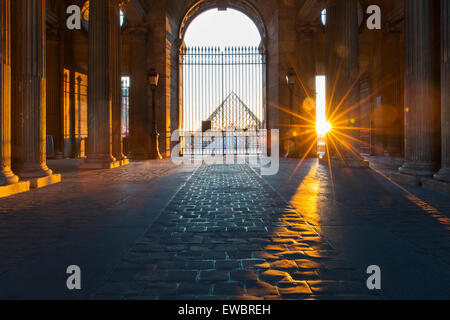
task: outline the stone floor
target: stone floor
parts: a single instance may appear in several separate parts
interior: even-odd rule
[[[450,299],[450,196],[420,188],[400,185],[390,180],[383,170],[359,170],[335,169],[332,174],[315,160],[307,160],[299,166],[298,160],[282,160],[279,175],[261,177],[256,169],[245,165],[190,167],[175,167],[169,162],[134,162],[129,167],[93,172],[77,172],[76,161],[53,161],[48,165],[64,176],[61,184],[0,200],[0,299],[302,299]],[[80,265],[82,272],[82,291],[69,291],[66,287],[66,268],[70,265]],[[382,291],[369,291],[366,286],[366,268],[371,265],[379,265],[382,272]]]

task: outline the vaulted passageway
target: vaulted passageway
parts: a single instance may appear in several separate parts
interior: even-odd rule
[[[449,0],[370,1],[262,0],[1,0],[0,131],[0,298],[58,298],[245,299],[449,298],[450,145],[449,118]],[[194,25],[210,12],[241,15],[249,24],[233,31],[234,24],[221,32],[232,40],[227,44],[189,43]],[[83,270],[86,291],[66,291],[66,267],[77,262]],[[175,166],[178,155],[205,160],[212,154],[241,163],[222,165],[203,163]],[[383,273],[383,291],[370,291],[366,285],[368,265],[379,264]],[[68,7],[81,14],[79,27],[68,24]],[[381,15],[376,27],[369,23],[378,10]],[[212,33],[210,40],[223,40],[222,35]],[[254,155],[248,160],[234,155]]]

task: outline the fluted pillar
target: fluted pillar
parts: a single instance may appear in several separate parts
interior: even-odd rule
[[[63,69],[60,59],[61,55],[60,46],[61,39],[58,28],[55,27],[51,28],[47,28],[47,34],[46,77],[47,80],[46,109],[47,134],[51,135],[53,138],[55,150],[55,157],[62,158],[63,148],[63,139],[61,136],[62,131],[61,128],[61,118],[62,106],[61,104],[63,92],[61,67]]]
[[[149,132],[148,127],[149,125],[147,88],[148,86],[147,74],[146,57],[147,29],[144,27],[135,27],[129,29],[131,37],[131,50],[130,65],[131,73],[130,96],[130,157],[137,160],[149,159]]]
[[[450,88],[450,29],[450,0],[441,0],[441,53],[441,122],[442,126],[441,131],[442,142],[441,140],[442,149],[441,147],[442,157],[442,168],[434,177],[438,180],[446,182],[450,182]]]
[[[370,68],[372,92],[376,93],[372,99],[373,107],[371,114],[372,122],[371,156],[384,156],[387,149],[387,143],[386,135],[388,127],[386,121],[386,100],[383,91],[384,86],[386,86],[387,76],[385,68],[386,62],[383,55],[384,42],[382,30],[371,30],[372,41],[374,42],[373,51],[370,60]]]
[[[298,41],[298,70],[297,74],[300,82],[298,90],[299,98],[296,106],[299,108],[293,111],[299,114],[302,118],[294,118],[294,124],[299,126],[297,137],[294,137],[297,155],[301,157],[306,156],[317,156],[317,143],[316,139],[317,135],[316,129],[312,123],[306,120],[316,122],[316,87],[315,83],[316,69],[315,49],[314,40],[314,34],[316,31],[316,27],[312,25],[303,25],[298,28],[297,32],[299,40]]]
[[[110,0],[110,6],[109,10],[110,20],[110,72],[111,90],[112,122],[112,152],[117,161],[120,161],[122,165],[129,163],[123,152],[123,139],[122,134],[123,118],[121,98],[121,34],[119,1],[115,0]]]
[[[10,8],[10,0],[2,0],[1,9],[1,57],[2,61],[0,74],[1,78],[0,105],[0,177],[0,186],[18,183],[19,178],[11,171],[11,86],[11,51]]]
[[[46,0],[12,0],[14,17],[13,21],[13,53],[12,57],[13,75],[13,124],[14,140],[13,155],[15,172],[22,178],[29,179],[52,176],[52,171],[46,166],[46,65],[45,61],[46,55],[46,24],[45,20]]]
[[[386,147],[390,157],[402,157],[403,117],[404,113],[402,104],[403,84],[404,80],[403,73],[403,55],[397,53],[401,51],[401,37],[400,30],[393,28],[385,28],[383,35],[383,55],[382,62],[384,77],[384,87],[382,87],[384,114]]]
[[[110,97],[110,37],[109,0],[96,0],[90,2],[89,15],[89,41],[88,76],[89,80],[88,91],[88,129],[87,158],[80,169],[100,169],[117,167],[119,165],[112,154],[112,114]]]
[[[327,144],[333,155],[333,161],[337,166],[360,167],[368,165],[359,154],[359,143],[360,137],[359,122],[360,112],[359,108],[360,98],[359,75],[359,33],[357,0],[329,0],[327,7],[327,39],[328,43],[326,72],[327,80],[327,117],[333,127],[332,132],[328,135]]]
[[[399,169],[401,173],[413,176],[432,176],[438,169],[440,154],[440,125],[440,119],[439,50],[438,25],[437,8],[439,1],[435,0],[405,0],[405,112],[405,164]]]

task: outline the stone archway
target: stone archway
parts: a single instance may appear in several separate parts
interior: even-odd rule
[[[201,14],[206,11],[210,9],[219,8],[228,8],[235,9],[242,12],[250,18],[255,24],[260,33],[262,41],[262,44],[264,44],[267,38],[267,29],[261,14],[257,8],[253,4],[246,0],[229,0],[225,1],[221,0],[199,0],[192,5],[187,11],[179,24],[179,30],[178,37],[181,44],[189,26],[193,20]]]
[[[226,154],[235,154],[264,153],[267,147],[268,107],[267,79],[268,75],[267,60],[267,31],[261,14],[253,4],[246,0],[227,1],[207,0],[201,0],[194,3],[180,19],[177,40],[178,76],[178,95],[179,99],[178,110],[178,127],[182,129],[182,154],[203,154],[204,148],[203,134],[200,141],[195,136],[200,129],[204,132],[211,130],[216,133],[221,132],[222,136],[213,138],[211,145],[216,145],[215,152]],[[205,12],[214,9],[225,9],[236,10],[251,21],[256,28],[259,38],[252,46],[217,48],[216,52],[210,47],[187,48],[185,41],[186,34],[192,22]],[[189,95],[191,90],[184,89],[187,79],[201,79],[203,85],[205,73],[209,79],[208,83],[213,79],[225,85],[200,86],[204,89],[195,89],[195,95]],[[195,107],[191,101],[199,98],[199,90],[201,99],[214,96],[219,101],[199,101]],[[200,76],[188,67],[194,64],[197,66],[196,71],[202,69]],[[232,61],[237,65],[224,68],[225,61]],[[250,84],[245,91],[242,79],[246,79]],[[256,121],[245,121],[251,118]],[[219,144],[215,139],[222,140]],[[219,122],[214,120],[220,118]]]

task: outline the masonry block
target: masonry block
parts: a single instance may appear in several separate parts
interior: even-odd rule
[[[29,191],[30,189],[30,184],[29,180],[24,182],[20,182],[15,184],[3,186],[0,186],[0,198],[8,197],[17,194]]]
[[[53,184],[60,183],[61,181],[61,175],[59,174],[53,174],[51,175],[46,177],[31,179],[29,181],[31,190],[32,189],[36,189],[45,187]]]

